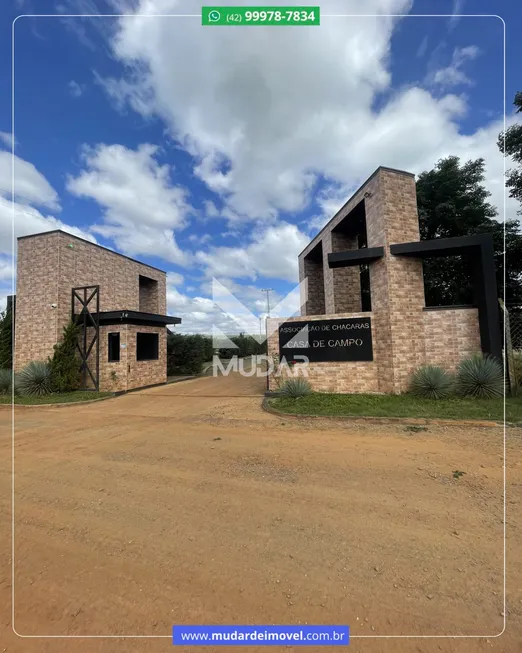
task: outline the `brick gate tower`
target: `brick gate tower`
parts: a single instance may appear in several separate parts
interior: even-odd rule
[[[64,326],[73,318],[80,328],[79,357],[84,388],[105,391],[123,391],[167,382],[166,351],[167,325],[180,323],[181,319],[166,315],[166,272],[59,230],[18,238],[14,370],[19,371],[29,362],[35,360],[46,361],[53,353],[53,346],[60,341]]]
[[[350,393],[356,392],[402,393],[407,389],[412,372],[423,364],[435,364],[452,371],[462,358],[481,351],[502,358],[492,239],[489,234],[425,241],[420,240],[414,174],[380,166],[299,255],[299,279],[307,285],[300,317],[269,321],[269,353],[282,359],[287,351],[293,357],[291,345],[311,354],[307,372],[314,390]],[[425,302],[422,260],[429,256],[465,256],[475,273],[474,302],[469,306],[426,307]],[[282,345],[282,323],[314,333],[319,330],[324,335],[306,343],[306,335],[299,341]],[[328,333],[359,333],[359,338],[330,338]],[[273,390],[277,382],[272,377],[270,386]]]

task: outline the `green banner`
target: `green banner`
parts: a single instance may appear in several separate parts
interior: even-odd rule
[[[202,7],[202,25],[219,26],[227,25],[258,26],[270,25],[285,26],[307,26],[320,24],[320,7],[316,6],[271,6],[212,6],[210,7]]]

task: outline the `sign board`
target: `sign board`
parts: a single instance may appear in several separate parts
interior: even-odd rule
[[[285,322],[279,326],[279,351],[280,361],[284,359],[288,362],[293,360],[302,361],[301,357],[306,356],[310,362],[359,361],[373,361],[371,327],[371,318],[350,318]]]

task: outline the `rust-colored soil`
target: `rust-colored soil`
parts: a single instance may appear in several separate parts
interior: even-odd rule
[[[260,410],[260,397],[263,380],[224,377],[200,379],[152,389],[91,405],[16,411],[15,446],[15,626],[22,635],[117,635],[116,639],[34,639],[17,637],[11,630],[10,513],[10,411],[0,410],[2,467],[1,472],[0,652],[61,653],[155,652],[173,650],[170,638],[172,624],[322,623],[351,625],[351,650],[379,653],[500,651],[514,653],[522,650],[522,565],[520,523],[521,475],[520,430],[508,430],[508,608],[506,633],[495,639],[503,626],[502,429],[490,428],[429,427],[428,432],[410,433],[400,425],[364,425],[322,420],[287,420]],[[358,635],[485,635],[477,639],[357,639]],[[228,647],[180,648],[186,651],[225,651]],[[161,639],[121,639],[123,635],[165,636]],[[250,651],[319,649],[249,647]],[[454,469],[467,473],[454,480]]]

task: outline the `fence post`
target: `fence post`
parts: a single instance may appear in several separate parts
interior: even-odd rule
[[[509,312],[502,299],[498,299],[503,317],[504,329],[504,345],[503,350],[506,373],[506,377],[509,387],[510,394],[514,396],[517,392],[518,386],[512,342],[511,333],[511,327],[510,323]]]

